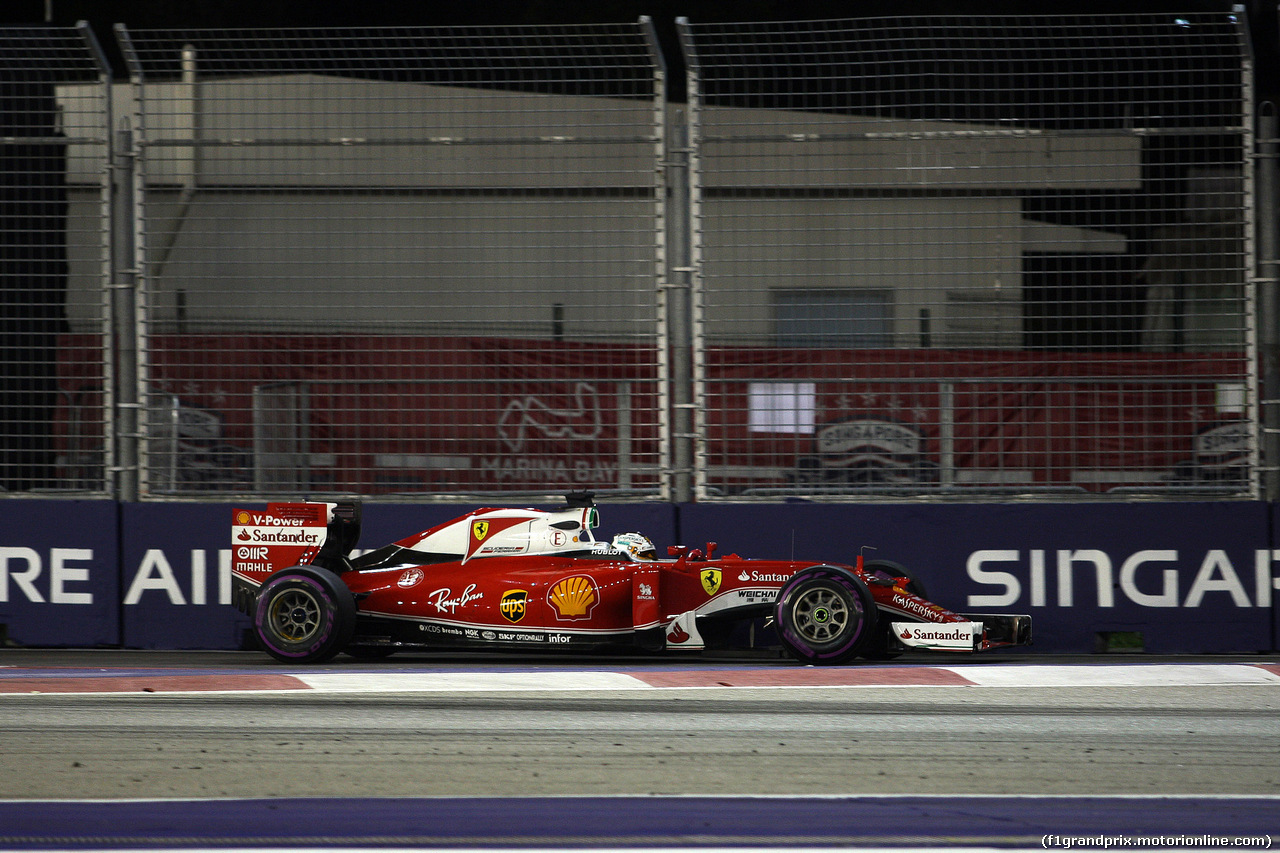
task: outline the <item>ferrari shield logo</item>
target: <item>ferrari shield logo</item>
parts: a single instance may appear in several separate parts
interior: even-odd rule
[[[719,589],[721,585],[722,577],[721,571],[712,569],[701,572],[701,583],[706,593],[710,596],[715,594]]]
[[[472,534],[474,539],[478,542],[484,539],[489,531],[489,521],[477,521],[472,523]]]

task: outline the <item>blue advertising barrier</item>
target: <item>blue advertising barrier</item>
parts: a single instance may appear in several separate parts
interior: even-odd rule
[[[1113,633],[1140,639],[1142,650],[1156,654],[1250,652],[1275,649],[1274,610],[1280,555],[1269,542],[1273,509],[1261,502],[1241,503],[1059,504],[952,505],[918,504],[871,505],[795,503],[756,507],[701,504],[681,507],[681,528],[688,545],[718,539],[722,553],[737,551],[744,557],[809,559],[853,563],[862,548],[867,558],[892,560],[913,569],[925,582],[932,599],[954,611],[1032,614],[1037,652],[1091,653]]]
[[[932,504],[819,504],[798,502],[766,505],[602,504],[600,538],[638,529],[655,541],[661,555],[667,545],[719,542],[719,554],[853,563],[862,548],[867,558],[895,560],[918,572],[936,601],[957,611],[1032,613],[1038,652],[1093,652],[1110,636],[1137,638],[1143,651],[1159,654],[1267,651],[1276,649],[1280,551],[1273,547],[1271,530],[1280,529],[1280,507],[1258,502],[1213,503],[936,505]],[[0,623],[6,640],[20,645],[230,649],[248,647],[248,621],[230,606],[231,504],[118,504],[108,501],[39,501],[6,499],[0,533]],[[475,504],[370,504],[366,504],[360,549],[375,548],[473,509]]]
[[[1275,576],[1278,572],[1273,573],[1272,588],[1271,629],[1272,649],[1280,649],[1280,579]],[[1277,537],[1280,537],[1280,504],[1271,504],[1269,508],[1269,536],[1272,547],[1275,548],[1277,544]],[[1279,552],[1274,551],[1273,557]]]
[[[81,501],[7,500],[0,504],[0,617],[4,641],[26,645],[72,646],[115,645],[119,640],[120,597],[118,560],[119,505],[106,501]]]

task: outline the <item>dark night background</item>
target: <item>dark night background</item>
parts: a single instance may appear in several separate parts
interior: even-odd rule
[[[5,0],[0,24],[44,23],[70,27],[83,19],[91,24],[104,47],[114,48],[111,26],[119,22],[136,29],[431,26],[493,24],[614,23],[635,21],[641,14],[651,17],[664,43],[674,42],[674,19],[684,16],[694,23],[832,19],[924,15],[962,16],[1147,12],[1181,13],[1223,11],[1242,5],[1248,15],[1258,61],[1256,80],[1260,98],[1274,99],[1279,88],[1276,0],[1249,0],[1239,3],[1186,0],[1157,2],[1137,0],[1069,0],[1047,5],[1021,0],[522,0],[483,0],[479,2],[392,0],[364,0],[357,2],[290,0]],[[668,50],[669,63],[676,54]]]

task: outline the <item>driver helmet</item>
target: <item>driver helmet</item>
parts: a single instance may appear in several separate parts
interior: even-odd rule
[[[639,560],[656,560],[655,546],[647,537],[637,532],[629,532],[620,534],[614,537],[611,544],[615,549],[626,552]]]

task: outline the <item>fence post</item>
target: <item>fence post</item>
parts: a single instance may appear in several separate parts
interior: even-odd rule
[[[693,501],[693,397],[691,297],[692,264],[691,257],[692,233],[689,213],[690,191],[688,126],[685,115],[681,116],[674,124],[671,147],[668,153],[668,183],[670,195],[668,244],[670,248],[667,300],[670,336],[673,458],[672,463],[672,499],[679,504]]]
[[[126,117],[112,136],[111,231],[112,280],[110,285],[113,333],[116,342],[114,364],[112,368],[116,431],[116,469],[115,497],[122,501],[137,501],[139,497],[139,410],[137,372],[138,357],[136,288],[138,279],[135,254],[135,213],[134,204],[135,160],[133,132]]]
[[[112,157],[112,220],[111,229],[112,251],[112,320],[116,342],[113,391],[116,407],[117,473],[115,497],[123,501],[137,501],[139,496],[139,419],[138,415],[136,294],[137,274],[134,250],[134,164],[133,133],[126,118],[113,136]]]
[[[1263,496],[1270,501],[1280,500],[1280,316],[1280,299],[1277,295],[1280,273],[1276,231],[1280,224],[1277,220],[1277,116],[1274,102],[1264,102],[1259,107],[1256,169],[1257,267],[1260,366],[1263,386],[1262,440]]]
[[[114,248],[114,187],[115,169],[114,156],[111,65],[89,22],[79,19],[75,27],[98,72],[97,84],[100,88],[103,107],[99,128],[103,146],[102,170],[99,174],[101,189],[98,199],[98,208],[102,223],[99,230],[100,263],[97,281],[106,288],[99,298],[103,313],[99,329],[103,353],[101,366],[103,400],[102,425],[102,479],[97,485],[111,497],[119,499],[120,495],[109,473],[117,470],[119,449],[116,438],[120,430],[117,414],[117,389],[113,387],[113,364],[122,341],[115,324],[114,309],[114,288],[110,286],[115,281]]]

